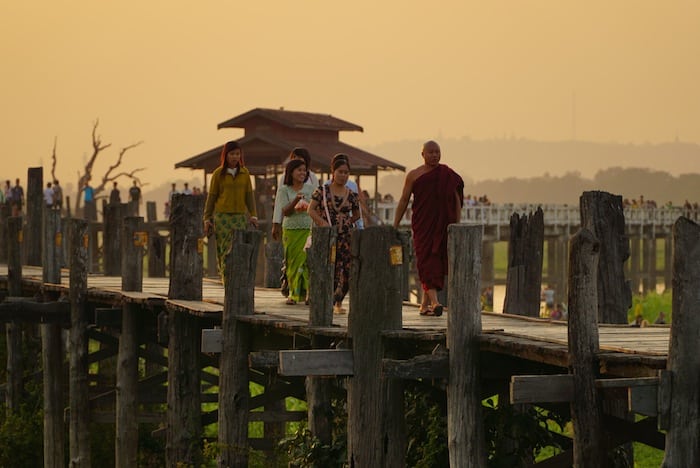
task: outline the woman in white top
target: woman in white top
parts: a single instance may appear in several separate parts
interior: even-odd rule
[[[310,154],[306,148],[300,147],[295,147],[290,153],[288,157],[289,161],[297,159],[300,159],[304,161],[306,168],[306,178],[304,182],[312,187],[312,191],[319,185],[318,178],[310,169]],[[272,221],[272,238],[275,240],[280,240],[281,229],[283,220],[281,215],[275,210]],[[285,173],[279,178],[275,200],[279,197],[280,191],[285,184]]]
[[[307,210],[314,187],[305,183],[307,175],[306,165],[303,159],[293,159],[287,164],[284,177],[284,183],[278,190],[274,208],[274,217],[283,217],[282,228],[282,236],[286,266],[285,272],[289,289],[287,304],[292,305],[300,301],[308,301],[309,281],[308,270],[306,266],[306,257],[305,244],[310,232],[312,222]]]

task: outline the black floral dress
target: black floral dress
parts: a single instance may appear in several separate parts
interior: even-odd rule
[[[327,221],[327,215],[324,206],[324,194],[331,226],[337,226],[338,231],[336,247],[334,281],[334,303],[341,303],[349,289],[349,283],[351,252],[350,247],[351,233],[356,228],[352,221],[353,213],[359,211],[358,195],[351,190],[346,188],[346,195],[342,197],[333,196],[329,185],[325,185],[315,190],[311,198],[317,202],[319,213]]]

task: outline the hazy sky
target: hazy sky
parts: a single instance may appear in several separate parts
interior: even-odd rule
[[[0,140],[2,144],[1,177],[26,179],[26,167],[43,164],[48,172],[54,137],[58,137],[58,176],[67,182],[76,181],[77,168],[91,152],[91,128],[97,117],[103,142],[114,144],[101,158],[96,172],[116,159],[119,149],[143,139],[144,144],[127,153],[125,168],[148,167],[143,176],[154,184],[175,177],[191,177],[190,170],[172,170],[174,163],[243,134],[237,129],[216,130],[216,124],[258,106],[327,113],[363,126],[364,133],[341,133],[341,140],[362,147],[394,140],[468,136],[475,139],[512,136],[541,140],[615,141],[636,143],[673,141],[700,142],[700,3],[694,0],[544,1],[394,0],[205,1],[149,0],[38,2],[0,0],[0,56],[3,60],[0,93]],[[418,150],[398,162],[411,166],[419,163]]]

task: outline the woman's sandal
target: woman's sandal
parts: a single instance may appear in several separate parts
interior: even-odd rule
[[[443,305],[439,304],[438,304],[434,306],[432,310],[432,315],[435,316],[441,316],[443,312]]]
[[[296,305],[296,301],[290,298],[289,297],[286,301],[286,305]]]
[[[424,316],[434,316],[434,314],[432,308],[428,307],[430,308],[419,310],[419,315]]]

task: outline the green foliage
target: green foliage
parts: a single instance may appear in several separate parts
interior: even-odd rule
[[[666,291],[660,294],[653,291],[644,295],[633,295],[632,302],[632,306],[628,312],[628,323],[634,322],[636,315],[640,314],[648,323],[653,324],[661,311],[665,312],[666,324],[670,324],[672,320],[672,295],[671,291]]]
[[[407,381],[405,388],[405,413],[407,440],[406,466],[425,468],[436,466],[449,466],[449,458],[447,440],[446,398],[445,393],[420,382]]]
[[[41,388],[29,382],[25,388],[24,400],[17,411],[9,413],[4,404],[0,406],[0,466],[5,467],[30,468],[43,465],[43,414],[41,408]]]
[[[556,450],[560,450],[552,428],[560,430],[564,425],[564,420],[555,413],[546,411],[540,408],[528,405],[517,407],[507,404],[503,405],[497,404],[495,399],[491,398],[484,401],[484,416],[488,453],[488,467],[493,468],[508,468],[518,466],[525,466],[527,462],[535,459],[536,454],[546,447],[552,447]]]
[[[333,386],[331,400],[332,422],[331,426],[332,434],[332,444],[324,444],[310,433],[305,421],[300,422],[292,433],[278,444],[280,449],[286,454],[290,466],[306,467],[313,466],[327,468],[341,468],[347,466],[347,409],[344,389]],[[288,402],[288,406],[295,406],[300,404],[296,402]]]

